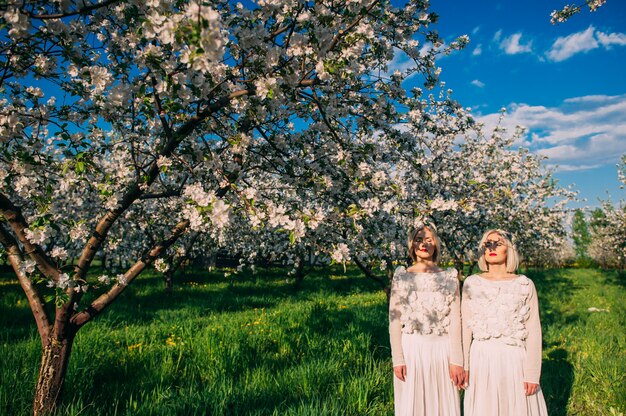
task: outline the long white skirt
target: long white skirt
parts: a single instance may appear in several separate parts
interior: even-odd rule
[[[540,388],[534,395],[526,396],[524,391],[523,364],[526,353],[524,348],[505,344],[501,341],[493,339],[481,341],[474,340],[471,345],[469,363],[469,382],[465,392],[464,403],[464,416],[543,416],[548,415],[546,405],[543,394]]]
[[[407,374],[404,382],[393,376],[394,382],[394,404],[396,416],[460,416],[460,403],[459,392],[450,379],[449,370],[449,340],[448,336],[409,334],[402,333],[402,347],[407,370]]]

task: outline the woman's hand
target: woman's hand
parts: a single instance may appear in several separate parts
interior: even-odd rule
[[[402,381],[405,381],[407,368],[406,369],[406,365],[401,365],[393,367],[394,373],[397,378]]]
[[[452,381],[454,385],[458,388],[462,388],[465,383],[465,372],[464,367],[453,364],[449,364],[449,374]]]
[[[524,382],[524,386],[525,394],[528,396],[535,394],[538,390],[539,386],[539,384],[532,383],[528,382]]]

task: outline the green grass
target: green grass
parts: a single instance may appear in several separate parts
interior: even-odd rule
[[[294,290],[281,271],[265,271],[254,276],[227,278],[202,272],[179,279],[173,295],[163,295],[161,279],[152,275],[141,276],[107,312],[79,331],[70,361],[60,415],[389,415],[393,413],[390,351],[388,346],[386,300],[384,294],[355,271],[336,269],[307,276],[300,291]],[[552,415],[599,415],[626,412],[626,361],[624,277],[594,270],[553,270],[531,275],[539,291],[544,332],[544,369],[541,383]],[[8,276],[0,279],[0,414],[12,415],[29,414],[39,361],[40,347],[33,319],[18,284]],[[589,313],[588,306],[610,311]]]
[[[544,341],[544,354],[541,383],[551,415],[618,415],[626,413],[626,276],[613,272],[585,269],[563,269],[531,274],[538,290]],[[605,311],[591,312],[588,308],[596,308]]]

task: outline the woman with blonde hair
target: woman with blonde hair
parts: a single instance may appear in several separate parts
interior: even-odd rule
[[[464,384],[463,355],[461,343],[461,331],[459,286],[456,269],[451,268],[443,270],[437,266],[441,255],[441,245],[434,226],[422,224],[409,234],[408,251],[413,263],[408,269],[398,266],[393,277],[389,311],[389,325],[394,377],[394,402],[396,415],[445,415],[460,416],[459,388]]]
[[[547,409],[539,383],[541,368],[542,338],[536,289],[532,281],[527,276],[514,274],[519,264],[519,257],[511,236],[507,231],[493,228],[484,233],[479,244],[479,257],[478,264],[483,273],[470,276],[464,282],[462,300],[463,345],[467,383],[464,400],[464,416],[530,415],[537,416],[547,415]]]

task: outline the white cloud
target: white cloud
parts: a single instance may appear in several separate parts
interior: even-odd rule
[[[528,133],[516,144],[528,147],[534,152],[548,157],[548,164],[558,164],[559,171],[589,169],[608,164],[613,164],[617,162],[621,154],[626,153],[626,94],[615,96],[596,95],[570,98],[557,107],[550,107],[522,104],[511,104],[501,125],[512,133],[517,125],[526,127]],[[478,117],[486,126],[488,132],[498,121],[500,114],[496,113]]]
[[[549,60],[557,62],[565,60],[578,53],[585,52],[598,48],[599,44],[594,35],[595,29],[591,26],[584,31],[571,34],[565,37],[559,37],[553,44],[550,50],[546,54]]]
[[[502,32],[502,30],[498,30],[494,35],[493,40],[495,42],[499,42],[501,38]]]
[[[476,80],[471,81],[471,84],[479,88],[483,88],[485,85],[484,83],[479,80],[475,79]]]
[[[602,166],[601,164],[589,165],[575,165],[561,164],[559,165],[558,166],[558,171],[561,172],[576,171],[593,169],[598,168]]]
[[[626,34],[622,33],[606,33],[598,31],[591,25],[586,30],[574,33],[567,36],[557,38],[550,49],[546,54],[547,58],[552,61],[557,62],[563,61],[579,53],[584,53],[602,47],[609,50],[612,46],[626,46]]]
[[[397,48],[394,48],[394,55],[392,60],[388,62],[388,74],[392,74],[396,71],[403,73],[407,70],[415,66],[415,62],[405,53],[401,50]]]
[[[474,50],[473,49],[472,55],[474,56],[478,56],[482,54],[482,44],[478,44]]]
[[[521,44],[520,41],[523,33],[516,33],[510,36],[509,36],[502,40],[500,44],[500,49],[504,51],[505,53],[510,55],[523,53],[527,53],[532,52],[532,42],[528,42],[527,44]]]
[[[605,48],[609,49],[613,45],[623,46],[626,45],[626,34],[620,33],[613,33],[607,34],[603,32],[596,31],[596,36],[598,40]]]
[[[590,103],[605,102],[609,101],[613,99],[619,98],[619,96],[596,95],[587,95],[589,96],[575,97],[569,98],[564,100],[564,103]]]

